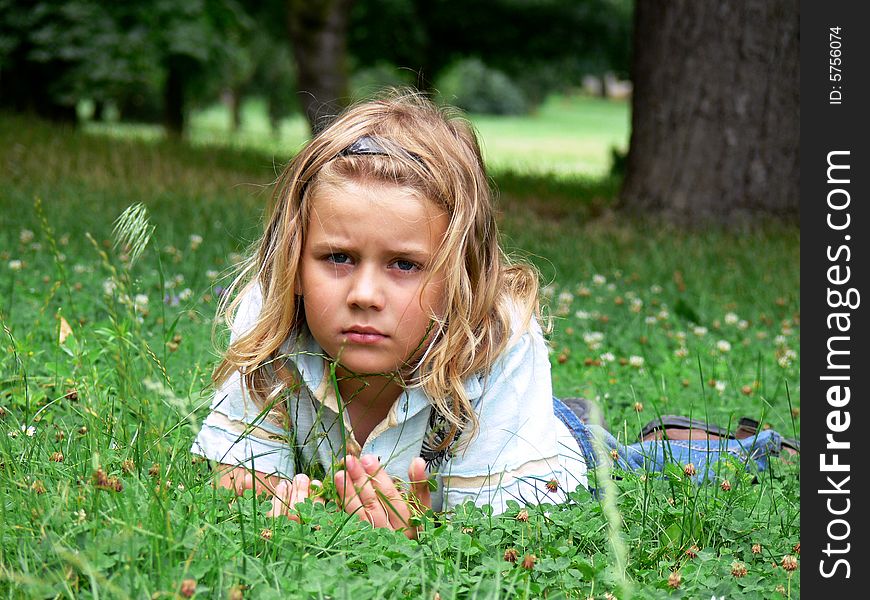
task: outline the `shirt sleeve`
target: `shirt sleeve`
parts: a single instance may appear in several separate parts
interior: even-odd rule
[[[277,412],[257,407],[246,390],[240,374],[236,371],[216,391],[208,414],[191,448],[191,452],[217,462],[251,468],[268,475],[278,475],[289,479],[296,473],[291,447],[289,426],[283,425]],[[255,286],[242,298],[231,327],[231,341],[235,340],[253,327],[261,309],[262,299],[259,289]]]
[[[562,482],[567,480],[559,459],[558,431],[553,408],[552,387],[548,351],[539,325],[533,320],[529,330],[505,352],[482,381],[482,394],[473,404],[479,417],[479,433],[465,449],[447,463],[443,473],[443,509],[448,510],[469,500],[480,506],[491,505],[495,514],[506,511],[508,500],[515,500],[521,504],[557,503],[566,500]]]

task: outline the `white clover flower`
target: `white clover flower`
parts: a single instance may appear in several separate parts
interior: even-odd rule
[[[687,357],[689,353],[688,348],[684,346],[681,346],[674,351],[674,355],[678,358],[685,358]]]
[[[23,262],[22,261],[17,259],[13,259],[8,262],[8,268],[12,270],[13,271],[18,271],[22,270],[23,266]]]
[[[604,285],[606,282],[606,277],[604,276],[599,274],[595,274],[594,276],[593,274],[592,282],[596,285]]]
[[[654,316],[647,316],[645,319],[645,323],[648,324],[653,324],[657,323],[657,318]]]
[[[229,254],[228,260],[231,265],[235,265],[240,263],[244,261],[244,258],[242,254],[235,252]]]
[[[657,315],[658,320],[667,320],[669,317],[669,312],[665,309],[661,309]]]
[[[793,335],[792,334],[793,330],[789,327],[782,327],[781,331],[782,335],[787,336]]]
[[[715,389],[720,393],[724,392],[726,388],[726,381],[716,380],[715,383]]]
[[[191,250],[195,250],[201,245],[203,241],[203,237],[197,234],[193,234],[189,236],[189,241]]]
[[[635,313],[639,313],[643,306],[643,301],[639,298],[635,297],[631,299],[630,310]]]
[[[116,288],[116,284],[114,280],[110,279],[105,279],[102,285],[104,294],[108,296],[112,296]]]
[[[726,340],[720,340],[716,343],[716,347],[719,352],[726,353],[731,350],[731,343]]]
[[[555,285],[549,284],[541,288],[541,295],[546,298],[552,298],[555,292]],[[232,254],[231,257],[231,262],[238,262],[232,260]]]
[[[574,296],[568,291],[562,291],[558,297],[558,302],[561,304],[569,304],[574,301]]]
[[[219,272],[216,270],[207,270],[206,272],[206,276],[211,280],[215,280],[219,276]]]
[[[173,281],[176,285],[179,285],[185,281],[184,275],[182,274],[176,274],[173,278],[172,277]]]
[[[728,312],[724,317],[724,321],[726,324],[733,325],[738,323],[739,319],[738,315],[733,312]]]
[[[193,294],[192,290],[190,288],[186,288],[179,292],[178,296],[181,301],[186,301],[192,298]]]
[[[73,266],[73,271],[77,274],[82,274],[87,272],[88,271],[88,267],[82,264],[79,263]]]
[[[742,330],[746,330],[748,328],[749,324],[747,320],[743,319],[739,321],[738,321],[737,325],[738,329]]]
[[[792,349],[786,349],[778,358],[778,364],[783,368],[788,368],[797,357],[797,353]]]
[[[34,238],[34,232],[28,229],[21,229],[19,236],[19,241],[23,244],[27,244],[31,242]]]
[[[140,293],[141,294],[136,294],[133,300],[134,305],[138,308],[144,308],[148,306],[149,300],[148,296]]]
[[[590,349],[594,350],[600,347],[604,337],[604,334],[600,332],[588,332],[583,335],[583,339]]]
[[[36,430],[34,426],[29,426],[21,425],[20,427],[20,431],[24,433],[28,437],[33,437],[35,434]]]
[[[606,288],[608,291],[615,291],[616,287],[617,286],[613,283],[611,283],[607,285]]]
[[[775,344],[779,345],[780,346],[785,345],[787,341],[786,337],[783,335],[777,335],[774,339]]]
[[[636,355],[629,356],[629,365],[633,367],[638,368],[642,367],[644,363],[644,358]]]
[[[693,329],[693,333],[697,336],[703,336],[707,334],[708,333],[708,329],[706,327],[702,326],[695,326]]]
[[[650,287],[650,292],[654,294],[658,294],[661,293],[663,288],[659,285],[655,284]]]
[[[81,523],[85,521],[87,517],[87,515],[84,509],[79,509],[79,510],[73,513],[73,514],[76,518],[76,523]]]
[[[678,331],[674,333],[674,337],[681,342],[686,340],[687,335],[685,331]]]
[[[575,312],[575,317],[581,320],[588,320],[592,318],[592,314],[586,311],[582,310],[579,310]]]
[[[616,359],[615,358],[614,354],[610,352],[607,352],[600,355],[600,359],[604,362],[612,362]]]
[[[31,250],[38,251],[42,249],[42,244],[38,242],[34,242],[30,244],[30,246]]]

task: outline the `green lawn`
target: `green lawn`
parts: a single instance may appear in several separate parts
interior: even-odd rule
[[[579,175],[603,176],[611,166],[611,148],[626,151],[630,128],[630,115],[628,102],[578,96],[568,97],[555,96],[548,99],[533,115],[513,117],[472,116],[472,120],[481,133],[485,158],[490,169],[497,173],[511,170],[538,175],[555,173],[562,176]],[[230,131],[230,114],[225,106],[219,104],[193,113],[190,118],[189,138],[196,144],[217,145],[251,148],[282,157],[288,157],[303,145],[310,134],[304,119],[300,114],[283,120],[277,137],[270,129],[264,103],[256,98],[243,103],[241,129],[235,132]],[[163,136],[159,126],[143,126],[92,124],[87,127],[92,131],[154,140]]]
[[[238,255],[256,238],[271,183],[292,145],[289,134],[276,157],[265,148],[213,147],[196,138],[194,145],[129,136],[93,135],[2,115],[0,125],[0,316],[4,337],[0,368],[0,595],[8,597],[174,597],[185,580],[194,580],[198,597],[243,597],[425,598],[605,598],[606,591],[623,598],[799,598],[799,575],[777,566],[800,539],[800,502],[798,467],[778,460],[756,480],[726,464],[716,484],[695,487],[677,469],[662,479],[626,474],[607,495],[618,514],[579,489],[568,506],[531,508],[528,521],[515,519],[519,507],[501,519],[474,508],[461,509],[447,525],[429,522],[420,542],[369,528],[333,512],[308,508],[304,525],[265,519],[267,504],[249,496],[237,502],[212,488],[207,467],[187,452],[209,403],[208,379],[224,336],[210,337],[218,290]],[[611,202],[619,182],[589,175],[606,169],[604,153],[613,140],[625,140],[625,130],[602,124],[609,119],[625,124],[625,111],[601,104],[604,113],[592,119],[593,101],[566,106],[553,99],[533,118],[508,120],[476,119],[494,161],[523,160],[511,145],[535,157],[552,148],[548,169],[583,159],[581,143],[556,153],[564,141],[597,139],[599,169],[563,177],[496,169],[505,245],[540,268],[554,325],[552,362],[555,393],[599,398],[611,429],[629,439],[657,413],[693,413],[725,426],[748,414],[792,436],[800,433],[800,331],[799,230],[772,226],[746,235],[669,231],[611,218],[594,220]],[[112,247],[112,222],[128,205],[143,202],[156,229],[140,261],[130,265]],[[537,558],[531,571],[503,560],[510,548]],[[73,331],[63,344],[57,343],[62,316]],[[667,585],[671,572],[680,572],[679,589]],[[99,468],[111,485],[98,486]]]

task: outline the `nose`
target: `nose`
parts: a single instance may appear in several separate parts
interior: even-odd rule
[[[354,270],[347,296],[347,304],[352,308],[382,310],[385,303],[384,283],[378,272],[376,265],[360,265]]]

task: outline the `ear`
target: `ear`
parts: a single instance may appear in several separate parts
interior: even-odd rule
[[[302,288],[299,275],[297,273],[297,277],[294,280],[294,287],[293,285],[294,294],[301,297],[302,295]]]

